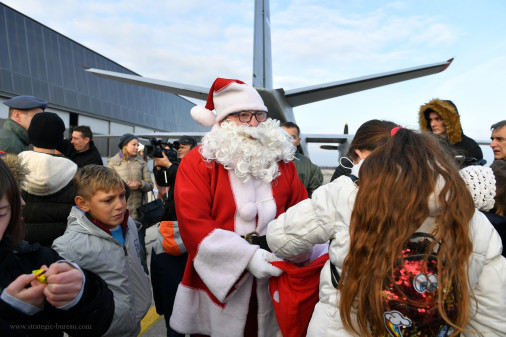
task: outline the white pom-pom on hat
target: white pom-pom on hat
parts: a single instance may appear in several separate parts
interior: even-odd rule
[[[204,126],[211,126],[217,123],[216,116],[212,111],[202,106],[196,106],[191,109],[191,115],[194,120],[200,124]]]

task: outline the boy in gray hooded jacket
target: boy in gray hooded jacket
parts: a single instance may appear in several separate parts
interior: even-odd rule
[[[140,322],[150,307],[151,301],[151,290],[148,278],[144,271],[140,261],[139,243],[137,231],[134,221],[130,218],[126,205],[124,184],[118,174],[110,168],[97,165],[88,165],[79,170],[74,177],[74,184],[76,188],[76,195],[75,202],[77,206],[72,208],[68,220],[68,225],[64,235],[53,241],[53,247],[62,257],[96,273],[103,278],[114,295],[115,309],[113,320],[109,329],[104,336],[137,336],[140,330]]]

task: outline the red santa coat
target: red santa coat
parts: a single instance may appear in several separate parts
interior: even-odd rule
[[[259,247],[248,243],[242,236],[255,231],[264,236],[268,223],[293,205],[307,198],[307,192],[298,177],[293,163],[278,162],[280,176],[269,184],[255,178],[243,183],[234,173],[215,162],[205,162],[197,148],[186,155],[179,167],[176,180],[175,191],[176,208],[181,236],[189,253],[189,257],[183,279],[178,289],[170,322],[172,328],[182,333],[197,333],[215,336],[243,337],[254,276],[245,270],[252,256]],[[278,328],[271,298],[268,289],[268,279],[256,280],[256,293],[258,301],[258,336],[275,336]]]

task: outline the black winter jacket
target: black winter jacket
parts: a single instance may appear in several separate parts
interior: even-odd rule
[[[43,310],[31,316],[24,314],[0,299],[0,336],[62,336],[64,331],[71,336],[99,336],[104,334],[110,326],[114,312],[114,304],[113,295],[103,280],[92,272],[83,269],[85,277],[85,283],[82,298],[75,306],[68,310],[61,310],[54,307],[49,303],[45,301]],[[44,265],[48,266],[62,259],[53,249],[42,247],[37,244],[31,245],[24,241],[18,249],[14,251],[6,247],[5,243],[0,242],[0,293],[13,281],[22,274],[28,274]]]
[[[503,249],[502,254],[505,258],[506,256],[506,251],[504,248],[506,245],[506,218],[505,216],[501,216],[492,212],[481,212],[484,214],[494,227],[500,236],[503,244]]]
[[[62,190],[50,195],[38,196],[23,190],[21,192],[22,197],[26,204],[23,210],[24,222],[25,240],[31,243],[39,242],[42,246],[50,247],[53,241],[64,233],[67,226],[67,219],[74,204],[74,200],[76,193],[75,188],[71,180]]]
[[[23,210],[23,215],[25,218],[25,240],[31,243],[37,242],[44,246],[50,246],[52,241],[63,234],[67,225],[67,218],[74,203],[75,191],[72,180],[77,170],[77,165],[67,158],[61,156],[31,151],[23,151],[18,156],[27,167],[30,173],[26,176],[26,183],[22,186],[22,190],[21,194],[26,204]]]
[[[84,167],[84,166],[92,164],[103,165],[103,161],[101,156],[93,141],[90,141],[89,145],[90,147],[89,149],[83,152],[79,152],[75,150],[75,149],[69,140],[64,140],[64,142],[59,146],[58,150],[63,153],[66,157],[70,159],[80,168]]]

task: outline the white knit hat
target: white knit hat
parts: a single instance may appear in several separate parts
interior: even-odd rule
[[[206,126],[213,126],[230,114],[236,112],[253,110],[254,111],[268,111],[262,99],[255,88],[239,80],[221,78],[217,78],[211,87],[209,92],[207,102],[205,107],[201,106],[196,106],[191,109],[191,117],[200,124]]]
[[[482,211],[488,212],[494,207],[495,201],[494,199],[496,194],[496,182],[495,177],[491,168],[482,166],[472,165],[464,168],[459,171],[472,195],[476,208]]]

